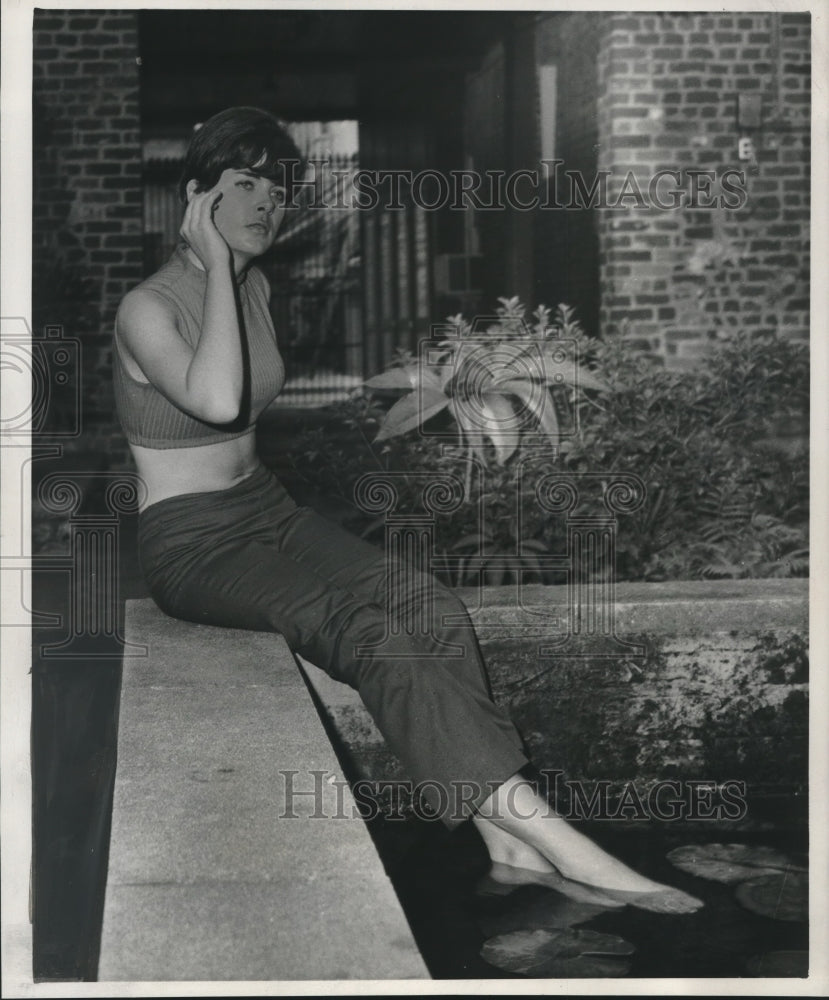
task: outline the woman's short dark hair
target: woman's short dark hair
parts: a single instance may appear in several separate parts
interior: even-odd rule
[[[208,119],[193,135],[186,154],[179,189],[181,201],[186,202],[186,184],[192,178],[198,182],[198,190],[207,190],[215,185],[225,169],[250,169],[284,187],[289,187],[291,180],[297,181],[302,178],[304,167],[300,153],[285,127],[276,117],[264,110],[252,107],[235,107],[223,111]]]

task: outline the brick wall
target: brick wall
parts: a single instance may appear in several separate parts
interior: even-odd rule
[[[697,208],[686,205],[670,210],[635,207],[635,197],[626,200],[628,207],[598,213],[601,280],[601,323],[604,334],[618,333],[654,347],[674,368],[691,364],[714,338],[734,329],[778,329],[798,338],[808,335],[810,43],[810,15],[758,13],[636,14],[603,14],[603,35],[598,57],[599,170],[610,170],[610,200],[630,171],[647,198],[648,181],[662,168],[682,170],[680,188],[690,191],[691,171],[744,170],[747,196],[743,207]],[[762,123],[759,129],[737,124],[737,96],[755,94],[762,101]],[[750,162],[738,160],[739,137],[751,137],[755,152]]]
[[[111,452],[111,465],[123,464],[127,452],[114,418],[111,382],[112,323],[117,306],[125,292],[142,279],[142,212],[137,13],[128,11],[34,10],[33,82],[34,114],[33,322],[36,336],[48,325],[62,325],[66,335],[82,339],[83,433],[74,450]]]

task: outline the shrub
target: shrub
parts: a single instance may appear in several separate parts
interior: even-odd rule
[[[525,386],[510,396],[509,385],[531,350],[520,302],[503,299],[497,322],[488,328],[494,360],[479,378],[459,377],[458,365],[436,385],[429,383],[425,408],[417,406],[417,392],[428,376],[411,355],[401,354],[385,374],[369,381],[368,389],[330,411],[331,423],[301,437],[295,450],[294,466],[317,490],[351,501],[354,482],[367,471],[393,472],[406,509],[418,510],[419,474],[451,473],[464,483],[466,499],[460,510],[438,518],[435,556],[438,571],[449,555],[455,557],[452,570],[443,573],[453,583],[469,582],[473,571],[464,567],[463,557],[521,553],[521,565],[537,579],[552,583],[556,578],[541,570],[538,555],[565,552],[564,522],[540,510],[534,498],[534,483],[546,472],[629,472],[641,477],[648,493],[638,512],[618,518],[616,577],[621,580],[789,576],[808,574],[808,450],[806,443],[808,400],[808,356],[804,347],[771,333],[740,333],[717,345],[694,372],[669,372],[656,360],[620,340],[599,341],[585,336],[571,310],[560,306],[554,317],[541,306],[532,332],[537,345],[542,328],[551,346],[547,361],[530,366],[530,376],[550,394],[551,406],[535,410],[547,449],[539,450],[524,426],[513,427],[500,401],[471,425],[459,416],[458,399],[471,383],[486,408],[496,394],[518,415],[530,397]],[[575,341],[581,363],[577,380],[555,380],[554,337]],[[371,519],[356,510],[348,525],[376,541],[382,537],[382,518]],[[458,316],[449,320],[463,338],[472,329]],[[489,582],[503,580],[493,558]],[[389,406],[389,395],[408,392]],[[438,428],[443,438],[424,435]],[[519,479],[525,486],[516,500]]]
[[[806,440],[808,401],[808,357],[804,348],[776,335],[741,332],[717,345],[694,372],[666,372],[653,358],[633,353],[619,340],[590,344],[596,366],[612,387],[599,408],[583,402],[579,433],[562,460],[569,471],[613,470],[634,472],[646,482],[647,501],[636,514],[620,519],[616,569],[620,578],[651,579],[806,575],[808,567],[808,450]]]

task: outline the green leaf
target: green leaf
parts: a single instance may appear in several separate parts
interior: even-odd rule
[[[441,382],[437,375],[427,368],[416,365],[407,365],[402,367],[392,368],[369,379],[364,383],[368,388],[398,389],[414,389],[420,386],[431,389],[438,390],[442,388]]]
[[[461,400],[453,399],[452,403],[455,416],[471,443],[483,434],[491,441],[495,448],[497,462],[502,466],[517,448],[520,427],[511,404],[503,395],[496,393],[482,393],[479,399],[468,397]]]
[[[634,946],[620,937],[588,930],[561,930],[533,929],[516,931],[487,940],[481,950],[481,957],[491,965],[509,971],[537,978],[552,977],[609,977],[625,975],[630,965],[623,959],[634,952]]]
[[[549,932],[559,929],[564,930],[582,923],[602,913],[607,913],[608,909],[598,904],[581,902],[564,896],[558,892],[545,892],[536,897],[521,899],[521,905],[506,909],[482,910],[478,920],[481,929],[488,939],[518,931],[543,930]],[[486,893],[486,881],[482,880],[481,885]],[[503,888],[503,883],[496,883],[496,888]]]
[[[575,381],[572,383],[582,388],[587,388],[606,392],[611,390],[611,386],[605,381],[601,379],[587,369],[582,366],[576,366],[576,374]]]
[[[557,444],[560,436],[559,424],[553,400],[548,390],[540,390],[539,386],[527,380],[514,380],[500,384],[500,389],[518,396],[533,413],[541,430],[550,439],[553,444]]]
[[[388,412],[381,428],[374,440],[378,442],[394,436],[401,435],[425,422],[449,405],[450,399],[442,391],[424,387],[420,391],[416,391],[397,401]]]
[[[486,345],[474,341],[459,344],[453,354],[452,360],[460,391],[471,390],[473,385],[478,392],[489,383],[503,369],[504,365],[494,358],[492,345]]]
[[[374,376],[365,381],[365,385],[370,388],[387,389],[394,389],[398,388],[412,390],[417,384],[418,370],[416,366],[406,366],[399,368],[394,368]]]
[[[548,384],[563,384],[602,391],[609,391],[612,387],[607,383],[582,366],[573,364],[570,359],[563,361],[554,360],[554,351],[548,351],[545,355],[543,361],[543,380]]]
[[[433,374],[440,388],[445,391],[447,385],[454,375],[455,371],[454,366],[449,364],[436,365],[431,367],[430,373]]]
[[[495,382],[516,378],[525,378],[543,380],[545,366],[543,356],[544,344],[533,338],[525,338],[511,343],[500,343],[487,353],[493,356],[490,362]]]
[[[747,909],[762,916],[784,921],[803,922],[808,921],[808,874],[788,872],[771,874],[753,878],[738,885],[735,894],[739,903]]]
[[[480,429],[474,421],[457,405],[457,401],[453,398],[451,408],[454,417],[464,435],[467,446],[473,454],[474,454],[480,459],[482,463],[486,463],[486,456],[483,447],[480,435]]]
[[[571,354],[560,344],[555,341],[547,341],[540,343],[534,340],[519,347],[512,345],[504,345],[514,348],[514,355],[501,371],[494,374],[495,383],[500,383],[507,379],[518,378],[541,382],[551,385],[567,385],[609,392],[611,385],[584,367],[574,364]],[[503,345],[498,345],[497,356],[501,354]]]
[[[691,845],[675,848],[667,854],[668,860],[677,868],[695,876],[724,883],[736,883],[764,875],[790,871],[804,871],[786,855],[770,847],[737,843],[715,844]]]

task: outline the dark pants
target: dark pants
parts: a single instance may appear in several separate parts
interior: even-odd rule
[[[492,702],[479,648],[462,601],[431,577],[388,562],[383,553],[305,507],[298,507],[268,470],[263,467],[229,490],[178,496],[150,505],[139,518],[139,556],[151,595],[160,608],[173,617],[211,625],[280,632],[294,651],[357,690],[388,744],[401,761],[449,826],[464,820],[500,784],[527,763],[519,736],[504,712]],[[431,603],[432,628],[423,632],[421,611]],[[394,586],[406,573],[406,586]],[[443,622],[451,614],[454,625]]]

